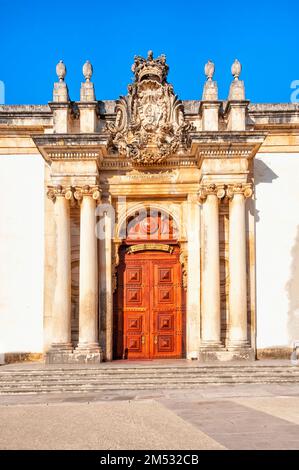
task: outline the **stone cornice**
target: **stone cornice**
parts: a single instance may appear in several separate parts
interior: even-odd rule
[[[147,165],[138,167],[139,169],[143,169],[147,171],[151,169],[164,169],[168,168],[171,169],[178,168],[182,168],[197,167],[197,161],[194,157],[186,155],[187,156],[168,157],[170,158],[158,164]],[[133,166],[129,159],[123,159],[116,155],[114,158],[109,156],[102,159],[101,165],[101,169],[105,170],[122,169],[132,169]]]
[[[191,153],[196,156],[199,166],[201,166],[203,159],[219,159],[244,158],[249,159],[253,158],[264,141],[267,134],[262,132],[246,131],[239,132],[219,131],[213,132],[197,132],[191,133],[192,142]]]
[[[73,160],[95,160],[99,162],[106,153],[107,143],[108,139],[107,135],[99,134],[93,133],[95,134],[46,134],[32,137],[34,142],[46,161],[50,163],[53,161],[66,160],[68,161]]]
[[[232,106],[233,107],[247,108],[250,102],[249,100],[227,100],[224,109],[224,115],[226,116],[229,112]]]

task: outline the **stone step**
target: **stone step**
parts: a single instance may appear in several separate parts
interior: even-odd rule
[[[105,368],[77,369],[45,369],[35,370],[26,369],[20,370],[12,369],[0,370],[0,377],[8,375],[23,376],[56,375],[64,376],[67,374],[73,374],[90,376],[95,375],[127,375],[154,374],[158,375],[173,374],[204,374],[239,373],[275,373],[286,372],[295,374],[299,374],[299,368],[290,366],[278,367],[263,367],[261,366],[253,368],[243,367],[238,368],[225,366],[221,368],[206,368],[202,367],[180,368],[182,369],[172,368],[163,369],[161,368],[146,368],[142,369],[138,368],[127,368],[117,369],[113,368],[109,369]]]
[[[298,383],[287,380],[283,380],[279,381],[275,380],[262,380],[253,382],[249,380],[236,381],[232,380],[225,380],[227,381],[215,382],[210,382],[204,381],[193,383],[178,383],[174,385],[169,383],[161,384],[158,388],[156,383],[154,384],[150,383],[144,384],[107,384],[95,387],[87,387],[86,385],[82,387],[75,386],[71,387],[49,387],[39,386],[35,389],[31,387],[23,388],[19,389],[14,387],[0,388],[0,395],[32,394],[47,393],[94,393],[103,391],[133,390],[142,390],[183,389],[198,388],[199,385],[222,385],[245,384],[265,384],[276,383],[280,384],[293,383]]]
[[[70,393],[94,392],[106,390],[135,390],[195,388],[202,385],[240,384],[295,383],[299,384],[299,367],[287,365],[281,366],[245,366],[241,365],[193,366],[142,366],[110,367],[106,365],[94,368],[84,367],[75,368],[64,366],[60,367],[28,368],[0,368],[0,394],[27,394],[72,392]]]
[[[132,380],[141,379],[145,380],[150,379],[154,379],[158,381],[163,380],[186,380],[194,378],[209,378],[213,379],[231,377],[240,378],[249,376],[247,372],[224,371],[216,374],[198,373],[182,373],[178,374],[174,373],[162,374],[149,373],[145,374],[93,374],[93,375],[70,373],[62,375],[52,374],[16,374],[18,375],[12,374],[0,375],[0,384],[10,382],[12,381],[16,383],[40,381],[57,382],[64,382],[69,380],[86,381],[125,380]],[[287,371],[268,372],[256,371],[250,377],[271,377],[275,378],[286,377],[290,377],[299,379],[299,372]]]
[[[119,367],[105,365],[108,363],[103,363],[97,366],[93,365],[87,367],[83,365],[79,366],[56,366],[50,365],[42,367],[34,367],[30,368],[29,366],[17,368],[15,365],[12,369],[10,366],[5,366],[0,368],[0,373],[12,373],[19,372],[25,374],[29,372],[51,372],[80,371],[89,372],[100,371],[98,372],[106,371],[110,372],[145,371],[154,370],[163,371],[168,370],[172,371],[205,370],[219,370],[221,371],[229,369],[238,370],[277,370],[279,369],[284,370],[299,370],[299,366],[285,365],[250,365],[246,364],[242,365],[230,365],[226,363],[222,365],[207,365],[185,366],[178,366],[174,365],[168,366],[153,366],[155,365],[147,366],[125,366]]]
[[[48,384],[39,382],[33,383],[29,380],[27,383],[19,384],[13,383],[0,385],[0,394],[34,393],[67,392],[75,392],[84,391],[95,392],[99,390],[128,390],[137,389],[192,388],[205,384],[212,384],[216,385],[223,384],[231,384],[286,383],[298,383],[298,379],[290,377],[269,377],[256,377],[252,378],[240,377],[220,377],[198,378],[194,380],[172,381],[167,380],[158,382],[154,380],[141,380],[127,381],[119,380],[94,383],[79,382],[52,383]]]

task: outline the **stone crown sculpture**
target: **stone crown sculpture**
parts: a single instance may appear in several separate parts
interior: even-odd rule
[[[119,99],[116,105],[116,118],[114,123],[107,126],[110,134],[109,148],[111,152],[118,152],[120,157],[129,158],[134,165],[146,165],[160,163],[178,151],[185,152],[189,146],[188,132],[191,128],[190,124],[185,121],[183,107],[181,102],[174,93],[172,85],[167,83],[167,76],[169,68],[164,54],[154,59],[153,52],[149,50],[147,58],[135,56],[132,68],[134,75],[134,83],[128,86],[128,95]]]

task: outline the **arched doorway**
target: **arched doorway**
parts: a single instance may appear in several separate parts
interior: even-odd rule
[[[117,286],[114,299],[114,330],[113,353],[114,359],[137,359],[180,358],[185,356],[185,294],[182,283],[182,267],[180,263],[180,251],[177,240],[177,229],[172,218],[164,212],[146,210],[132,216],[127,220],[125,239],[120,247]]]

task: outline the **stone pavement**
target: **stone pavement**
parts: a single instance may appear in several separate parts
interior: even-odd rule
[[[94,394],[67,394],[4,396],[0,397],[0,449],[149,449],[167,450],[173,449],[299,449],[299,389],[297,384],[280,385],[271,384],[265,385],[247,384],[245,385],[203,385],[194,390],[168,390],[103,392]]]

